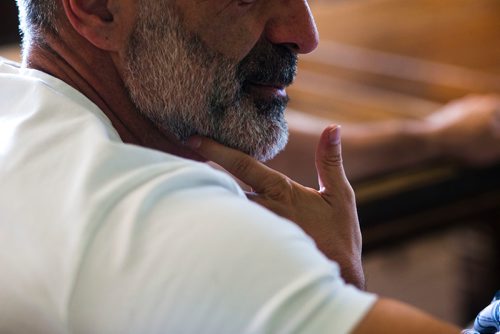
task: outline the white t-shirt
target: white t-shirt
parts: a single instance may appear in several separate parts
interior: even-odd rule
[[[217,333],[348,333],[372,306],[377,297],[345,284],[340,277],[338,266],[318,251],[313,241],[296,225],[247,200],[239,187],[230,177],[203,164],[153,150],[123,143],[103,112],[83,95],[63,82],[42,72],[18,67],[0,60],[0,333]]]

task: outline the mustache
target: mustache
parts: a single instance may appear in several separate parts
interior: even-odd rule
[[[266,41],[259,41],[244,59],[238,64],[237,71],[237,77],[243,88],[250,83],[258,83],[276,86],[289,86],[294,80],[296,75],[298,58],[297,54],[285,46],[272,44]]]

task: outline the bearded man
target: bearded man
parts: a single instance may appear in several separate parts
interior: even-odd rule
[[[0,64],[0,244],[0,333],[293,333],[458,333],[458,329],[401,304],[360,291],[364,283],[361,265],[361,240],[352,191],[344,175],[340,153],[340,128],[333,124],[323,132],[317,152],[317,166],[321,190],[305,188],[250,158],[265,160],[274,156],[286,144],[287,128],[283,115],[287,100],[285,89],[294,78],[298,54],[313,51],[319,39],[306,0],[18,0],[24,35],[24,57],[22,67],[4,62]],[[214,160],[254,188],[248,198],[230,177],[196,160]]]

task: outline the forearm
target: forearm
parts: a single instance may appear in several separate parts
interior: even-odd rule
[[[458,327],[437,319],[409,305],[393,300],[381,298],[361,321],[359,325],[354,329],[353,334],[392,334],[401,333],[410,334],[415,333],[455,334],[459,334],[460,330]]]
[[[425,121],[405,120],[397,120],[377,123],[353,125],[343,125],[342,128],[344,164],[346,173],[351,181],[359,179],[372,175],[423,162],[437,157],[440,153],[433,130]],[[273,160],[268,163],[271,167],[280,171],[303,184],[313,187],[317,186],[314,162],[314,156],[319,134],[323,128],[332,122],[331,120],[311,117],[303,113],[292,112],[289,116],[290,140],[286,150]]]
[[[375,174],[427,161],[434,158],[441,157],[452,159],[464,164],[482,166],[500,161],[500,99],[498,95],[486,95],[469,97],[449,103],[422,120],[397,120],[386,122],[351,125],[343,124],[344,165],[351,181]],[[290,141],[287,149],[269,164],[300,182],[309,186],[316,186],[314,162],[314,154],[319,135],[328,124],[332,123],[331,119],[315,117],[305,113],[294,111],[288,111],[288,120],[290,128]]]
[[[434,159],[440,155],[440,150],[431,127],[423,121],[409,120],[397,120],[378,123],[354,125],[347,125],[343,127],[343,147],[344,165],[348,175],[351,180],[359,179],[364,177],[413,165]]]

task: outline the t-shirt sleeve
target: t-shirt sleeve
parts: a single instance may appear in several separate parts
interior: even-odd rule
[[[197,173],[193,173],[191,179],[198,186],[166,190],[156,181],[137,188],[114,206],[88,246],[71,299],[71,327],[77,332],[138,333],[347,333],[353,328],[373,304],[375,297],[345,284],[340,276],[338,266],[318,251],[313,241],[296,225],[252,203],[217,183],[206,181]]]

